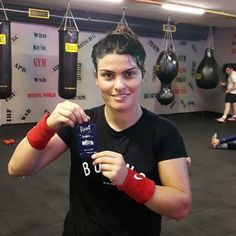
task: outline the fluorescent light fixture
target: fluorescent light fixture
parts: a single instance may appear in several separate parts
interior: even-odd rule
[[[176,4],[164,3],[161,7],[167,10],[178,12],[188,13],[193,14],[197,14],[201,15],[205,13],[205,10],[200,8],[191,7],[183,5]]]
[[[124,1],[122,0],[98,0],[101,2],[105,2],[116,3],[120,3]]]

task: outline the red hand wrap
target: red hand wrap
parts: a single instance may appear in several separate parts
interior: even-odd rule
[[[128,168],[128,173],[124,182],[122,185],[117,186],[118,189],[126,193],[137,202],[142,204],[146,202],[151,198],[153,194],[155,189],[155,182],[147,178],[135,171]]]
[[[49,115],[44,115],[43,119],[36,124],[32,129],[28,131],[27,136],[28,141],[32,147],[39,150],[43,150],[46,146],[49,141],[54,135],[56,132],[56,131],[52,129],[47,125],[46,121]]]

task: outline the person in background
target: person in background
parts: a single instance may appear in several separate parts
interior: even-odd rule
[[[225,94],[226,93],[224,109],[224,113],[223,113],[222,117],[216,119],[217,122],[222,123],[226,123],[227,120],[230,121],[236,121],[236,72],[231,65],[228,65],[225,69],[226,74],[228,75],[226,84],[225,82],[221,82],[221,86],[226,86]],[[231,105],[233,109],[233,116],[227,119],[229,112],[230,113]]]
[[[222,138],[221,139],[217,138],[217,134],[215,133],[212,137],[211,142],[211,146],[215,149],[236,149],[236,135],[229,136]]]
[[[96,83],[104,101],[103,105],[84,110],[80,105],[70,101],[59,103],[50,115],[45,115],[17,146],[8,165],[9,174],[16,176],[26,176],[34,174],[60,157],[69,148],[71,155],[70,186],[70,208],[65,219],[63,236],[111,236],[115,235],[132,236],[142,235],[157,236],[161,233],[161,215],[178,220],[182,220],[188,215],[191,204],[191,192],[188,168],[186,161],[187,154],[183,139],[175,124],[171,121],[147,110],[139,104],[138,100],[145,73],[144,64],[146,53],[136,34],[129,28],[122,27],[111,32],[93,46],[92,59],[95,67]],[[187,163],[192,160],[188,158]]]

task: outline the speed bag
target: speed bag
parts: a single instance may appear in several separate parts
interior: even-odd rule
[[[171,90],[170,86],[170,82],[169,84],[162,83],[161,86],[161,88],[159,92],[156,97],[158,101],[161,105],[167,105],[173,102],[175,98],[175,96]]]
[[[208,48],[205,50],[205,54],[203,59],[200,63],[196,71],[195,78],[196,83],[199,88],[206,89],[212,89],[217,87],[219,80],[219,78],[220,74],[218,65],[214,57],[214,50],[210,48]]]
[[[5,21],[0,21],[0,99],[4,99],[10,97],[12,93],[12,78],[11,57],[11,38],[10,21],[4,20]]]
[[[159,55],[159,56],[156,62],[155,69],[156,76],[158,77],[160,81],[166,84],[169,83],[171,83],[173,79],[177,76],[178,72],[178,60],[176,54],[171,50],[165,50],[167,51],[162,51]]]
[[[61,30],[58,30],[59,34],[59,71],[58,92],[60,97],[67,99],[71,99],[75,97],[76,96],[77,84],[77,70],[78,48],[78,31],[71,29],[63,30],[59,29]]]

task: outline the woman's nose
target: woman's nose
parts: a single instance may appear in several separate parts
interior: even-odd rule
[[[125,87],[124,78],[121,76],[120,76],[116,78],[115,81],[114,88],[118,90],[123,89]]]

